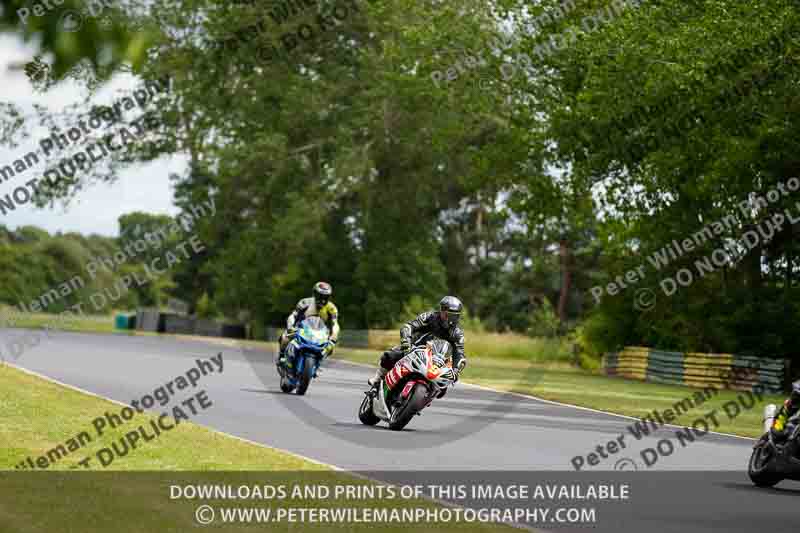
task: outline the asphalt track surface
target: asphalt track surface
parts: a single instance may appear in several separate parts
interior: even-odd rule
[[[614,510],[611,516],[619,514],[614,531],[787,531],[796,529],[800,484],[784,481],[777,490],[754,489],[744,472],[753,441],[708,433],[646,468],[639,453],[666,437],[675,442],[675,428],[664,427],[637,442],[628,431],[631,419],[460,384],[444,398],[436,401],[403,432],[360,425],[356,413],[372,369],[339,361],[328,361],[320,378],[312,383],[305,398],[281,393],[270,353],[167,337],[105,335],[55,332],[12,364],[62,382],[128,404],[194,367],[196,359],[223,353],[224,371],[201,377],[197,389],[183,391],[185,396],[204,388],[214,406],[192,417],[192,421],[227,433],[295,453],[350,471],[370,472],[374,476],[396,481],[403,472],[431,472],[440,470],[445,478],[481,478],[475,471],[514,471],[530,480],[635,480],[648,488],[635,508]],[[576,473],[571,463],[573,456],[586,454],[625,433],[628,446],[597,465]],[[24,330],[0,330],[2,346]],[[630,472],[631,464],[614,466],[623,458],[636,462],[639,472]]]

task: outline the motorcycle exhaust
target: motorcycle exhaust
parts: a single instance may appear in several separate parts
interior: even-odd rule
[[[769,432],[771,428],[778,411],[778,407],[774,404],[769,404],[764,407],[763,427],[764,433]]]

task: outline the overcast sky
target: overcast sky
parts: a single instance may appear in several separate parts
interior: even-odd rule
[[[0,223],[13,229],[25,225],[36,225],[52,233],[56,231],[76,231],[84,234],[95,233],[115,237],[118,233],[117,219],[120,215],[134,211],[175,215],[177,211],[173,204],[173,190],[168,177],[170,173],[182,173],[186,160],[182,157],[172,157],[126,169],[120,173],[120,179],[112,185],[96,183],[85,189],[65,208],[58,202],[54,208],[37,209],[30,203],[22,205],[4,215],[0,211]],[[87,92],[75,83],[61,83],[46,93],[35,92],[24,72],[10,69],[12,65],[32,61],[36,51],[34,47],[23,43],[21,39],[10,33],[0,33],[0,101],[14,103],[29,112],[35,102],[57,112],[62,107],[84,100]],[[142,81],[132,76],[117,76],[92,99],[96,104],[108,104],[123,91],[131,90],[140,85]],[[47,135],[46,130],[40,129],[30,141],[13,149],[0,145],[0,166],[10,165],[29,151],[37,148],[39,138]],[[13,179],[0,184],[0,197],[4,197],[22,184]],[[42,163],[21,175],[27,180],[41,177]]]

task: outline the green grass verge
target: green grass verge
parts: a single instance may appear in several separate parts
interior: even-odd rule
[[[327,486],[333,495],[335,485],[372,485],[371,481],[355,477],[277,450],[244,442],[186,422],[117,459],[104,470],[98,463],[94,472],[84,469],[70,470],[84,457],[114,442],[149,418],[147,413],[135,417],[125,424],[98,437],[93,429],[92,420],[108,411],[118,412],[121,405],[66,388],[5,365],[0,365],[0,442],[6,443],[0,450],[0,470],[14,471],[0,476],[0,531],[104,533],[111,530],[126,533],[153,532],[184,532],[200,527],[195,521],[195,509],[202,504],[209,504],[217,510],[217,522],[206,527],[214,531],[239,531],[247,529],[278,531],[440,531],[444,532],[465,531],[492,532],[512,531],[506,526],[479,523],[396,524],[350,522],[328,523],[290,522],[286,519],[265,524],[220,524],[220,508],[269,508],[275,517],[279,508],[330,509],[341,507],[392,509],[431,509],[439,506],[424,500],[329,497],[322,499],[306,494],[292,495],[292,487]],[[257,487],[284,485],[287,499],[219,500],[170,499],[171,485],[208,484]],[[81,431],[90,432],[93,440],[54,463],[50,468],[32,473],[14,469],[26,457],[36,458],[73,437]]]
[[[59,330],[82,332],[107,333],[126,333],[130,335],[130,331],[114,329],[114,316],[92,315],[75,315],[62,319],[59,315],[42,313],[23,313],[13,312],[10,327],[37,329],[48,327]],[[9,307],[0,305],[0,326],[7,327],[5,320],[9,315]]]
[[[105,469],[94,459],[94,453],[105,447],[110,447],[127,433],[157,417],[147,413],[138,414],[128,421],[97,436],[91,421],[107,412],[119,414],[121,405],[74,391],[5,365],[0,365],[0,442],[6,443],[0,450],[0,469],[14,469],[18,463],[28,457],[33,460],[85,430],[93,441],[54,462],[46,470],[70,470],[76,468],[85,469],[77,463],[89,455],[93,456],[89,466],[96,465],[102,471],[177,470],[325,470],[326,468],[285,453],[253,445],[183,421],[172,429],[149,442],[141,444],[126,456],[116,459]]]

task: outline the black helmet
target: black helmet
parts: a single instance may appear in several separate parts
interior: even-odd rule
[[[446,296],[439,302],[441,319],[446,322],[448,326],[452,327],[458,324],[463,310],[463,304],[459,299],[453,296]]]
[[[332,294],[332,289],[331,285],[325,282],[320,281],[315,284],[313,290],[313,296],[317,307],[321,307],[327,304]]]

